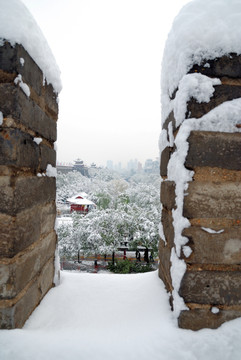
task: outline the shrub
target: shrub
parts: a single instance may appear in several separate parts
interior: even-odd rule
[[[112,272],[121,274],[136,273],[140,273],[147,272],[155,270],[151,264],[144,264],[144,265],[139,262],[134,262],[127,259],[123,260],[117,260],[115,264],[113,265],[110,261],[108,264],[107,269],[111,271]]]

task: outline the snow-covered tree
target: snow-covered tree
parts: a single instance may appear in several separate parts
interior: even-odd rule
[[[136,248],[141,245],[156,252],[159,237],[158,232],[158,225],[160,221],[159,204],[159,183],[151,184],[147,182],[145,184],[133,182],[129,183],[123,179],[117,178],[110,178],[109,170],[106,178],[103,170],[101,174],[90,179],[83,176],[80,173],[74,172],[64,175],[58,175],[58,199],[65,199],[74,194],[82,191],[87,192],[90,199],[97,204],[97,209],[88,213],[86,216],[81,216],[76,213],[71,215],[73,223],[72,227],[67,230],[62,227],[58,229],[61,253],[76,256],[77,251],[81,250],[88,254],[98,253],[101,254],[113,253],[118,249],[126,236],[129,238],[129,247]]]

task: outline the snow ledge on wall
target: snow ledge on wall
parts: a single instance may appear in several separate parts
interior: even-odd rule
[[[161,79],[162,97],[162,118],[163,123],[170,112],[170,98],[178,87],[180,81],[188,72],[194,64],[209,66],[203,62],[213,59],[218,58],[231,53],[241,54],[241,28],[240,24],[241,14],[241,2],[236,0],[211,0],[207,1],[199,0],[193,0],[182,8],[180,12],[175,18],[166,43],[162,63],[162,75]]]
[[[47,80],[47,82],[52,84],[55,92],[60,93],[62,86],[60,78],[60,71],[55,59],[49,46],[41,30],[25,5],[19,0],[0,0],[0,46],[3,46],[5,40],[9,41],[12,46],[16,44],[21,44],[40,68]]]

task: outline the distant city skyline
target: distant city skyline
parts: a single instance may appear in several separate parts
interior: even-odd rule
[[[90,166],[94,164],[98,167],[104,167],[115,170],[128,169],[126,170],[135,169],[139,169],[144,168],[145,164],[149,161],[154,161],[152,162],[158,161],[159,163],[159,159],[158,157],[150,159],[146,159],[142,162],[137,159],[130,159],[126,162],[116,161],[110,159],[106,161],[106,163],[101,164],[95,161],[93,161],[90,163],[86,161],[82,158],[79,157],[71,161],[61,161],[57,160],[57,164],[60,165],[66,165],[66,166],[70,165],[74,165],[74,164],[77,160],[81,160],[85,166],[92,167]]]

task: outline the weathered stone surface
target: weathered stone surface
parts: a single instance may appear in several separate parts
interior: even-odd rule
[[[43,203],[50,202],[55,200],[56,192],[56,179],[52,177],[45,177],[40,177],[42,178],[35,177],[31,177],[27,178],[23,177],[19,177],[16,181],[15,196],[14,201],[16,212],[25,209],[29,207],[35,206],[39,203]]]
[[[56,208],[54,200],[53,202],[46,204],[27,209],[19,213],[15,216],[11,216],[6,214],[0,214],[0,226],[1,230],[0,237],[0,258],[6,257],[10,258],[14,256],[19,252],[23,250],[31,244],[38,240],[40,235],[46,234],[50,232],[54,227],[56,215]]]
[[[9,261],[5,259],[0,260],[0,274],[2,275],[0,278],[0,299],[11,299],[17,296],[18,293],[23,290],[32,279],[40,272],[43,267],[47,262],[53,255],[55,251],[56,245],[56,235],[54,231],[48,235],[44,238],[37,242],[32,244],[30,248],[27,248],[25,252],[21,254],[21,256],[16,255],[16,259],[14,258]]]
[[[47,81],[42,89],[43,94],[44,98],[45,112],[46,112],[48,116],[52,117],[53,119],[57,121],[58,111],[58,95],[55,93],[51,84],[47,84]]]
[[[189,264],[197,263],[198,264],[241,264],[241,228],[238,226],[234,226],[230,228],[224,228],[222,233],[217,233],[211,234],[204,230],[200,227],[192,226],[183,230],[183,235],[189,238],[189,245],[193,251],[191,255],[187,259],[184,257]],[[214,229],[211,230],[222,230],[222,228],[218,228]]]
[[[217,167],[211,167],[206,166],[202,167],[195,167],[195,170],[194,175],[192,179],[193,181],[210,182],[216,183],[217,182],[241,182],[241,171],[239,170],[235,170],[225,169]]]
[[[196,102],[193,98],[188,103],[186,116],[188,115],[189,118],[199,118],[208,113],[208,112],[226,101],[228,101],[239,98],[241,97],[241,86],[229,85],[219,85],[215,86],[215,91],[213,95],[208,103],[205,102],[201,103]]]
[[[28,134],[24,133],[18,129],[0,129],[0,165],[6,165],[20,167],[28,167],[34,170],[37,170],[39,162],[39,148],[35,142],[34,144],[33,138]]]
[[[6,72],[1,69],[0,70],[0,83],[10,83],[14,82],[14,78],[15,80],[16,74],[14,73],[10,73]]]
[[[159,245],[159,276],[163,281],[168,291],[172,291],[172,282],[170,273],[171,263],[170,261],[171,251],[174,245],[174,230],[172,222],[173,220],[172,216],[170,211],[163,209],[162,214],[161,223],[162,221],[163,231],[165,236],[166,244],[161,238]]]
[[[56,165],[56,154],[55,150],[41,143],[40,146],[40,157],[41,155],[40,162],[40,169],[41,171],[45,171],[47,167],[48,164],[51,164],[54,168]]]
[[[38,95],[41,95],[41,91],[43,80],[43,76],[41,71],[33,60],[21,45],[17,44],[13,47],[6,41],[0,48],[0,68],[6,72],[16,74],[16,77],[20,73],[28,84],[33,87]],[[24,65],[21,65],[20,58],[24,59]]]
[[[241,158],[240,154],[241,142],[241,133],[229,133],[196,131],[192,131],[188,139],[189,144],[189,148],[186,160],[185,165],[188,168],[194,169],[196,167],[206,166],[213,167],[218,167],[226,169],[241,170]]]
[[[54,199],[53,201],[43,206],[41,206],[41,210],[39,212],[39,217],[41,226],[40,231],[41,235],[50,233],[49,232],[49,231],[55,228],[56,212],[56,204]]]
[[[192,249],[192,253],[186,258],[182,250],[181,257],[186,263],[187,267],[178,292],[190,310],[181,312],[178,321],[179,327],[196,330],[204,328],[217,328],[224,322],[241,316],[241,192],[241,135],[238,131],[234,133],[220,133],[218,128],[216,132],[200,131],[192,131],[188,139],[189,148],[185,163],[185,167],[194,171],[193,181],[188,184],[188,188],[185,192],[183,208],[183,216],[189,219],[191,226],[183,230],[182,235],[188,238],[188,246]],[[214,87],[215,91],[209,102],[199,103],[192,97],[187,105],[186,118],[199,118],[208,113],[222,103],[241,98],[241,55],[231,54],[218,59],[206,60],[199,66],[195,64],[189,73],[201,73],[212,78],[216,77],[221,80],[221,84]],[[159,275],[163,280],[168,290],[172,292],[172,280],[170,276],[170,260],[171,250],[175,247],[171,211],[175,206],[175,184],[165,180],[161,186],[161,199],[163,207],[162,220],[163,230],[167,241],[166,245],[161,241],[159,247],[160,266]],[[167,148],[162,153],[160,171],[162,176],[167,176],[168,163],[173,149]],[[176,133],[174,115],[172,111],[163,124],[163,129],[168,130],[168,126],[172,123],[175,137]],[[210,233],[201,228],[203,227],[218,231],[224,229],[221,233]],[[214,305],[221,310],[215,315],[211,310]],[[173,92],[172,99],[176,96],[177,89]],[[241,126],[241,120],[237,127]]]
[[[170,272],[171,263],[170,261],[171,251],[171,247],[167,245],[166,246],[162,240],[160,240],[159,247],[159,276],[163,281],[168,292],[172,290],[172,282]]]
[[[168,126],[171,121],[172,123],[173,131],[177,130],[176,129],[176,125],[175,125],[176,123],[174,115],[174,114],[173,110],[168,116],[165,121],[162,127],[163,129],[168,130]]]
[[[53,90],[52,84],[45,84],[43,87],[43,76],[42,72],[38,66],[21,45],[17,44],[13,47],[6,41],[3,46],[0,46],[0,67],[4,72],[9,74],[9,82],[14,81],[10,74],[13,74],[15,78],[19,74],[21,74],[24,82],[28,84],[34,91],[40,97],[38,101],[42,103],[42,109],[50,116],[57,120],[58,111],[57,94]],[[20,58],[24,59],[24,65],[21,65]],[[0,77],[0,83],[1,81],[1,75]]]
[[[204,60],[202,64],[200,66],[198,65],[194,65],[192,69],[188,72],[190,73],[195,72],[199,72],[207,76],[216,77],[221,77],[225,76],[233,78],[241,78],[241,56],[234,53],[231,53],[233,54],[222,56],[221,58],[217,58],[212,60]],[[203,66],[208,63],[209,67],[205,67]]]
[[[0,240],[0,259],[4,257],[12,257],[20,251],[24,249],[32,243],[38,240],[39,236],[40,228],[39,215],[38,208],[31,208],[33,209],[28,209],[20,213],[16,217],[4,214],[0,214],[0,225],[1,229]]]
[[[209,217],[211,218],[194,218],[189,220],[190,224],[193,226],[202,226],[207,228],[222,229],[234,226],[236,226],[240,227],[241,225],[241,219],[220,218],[213,218]]]
[[[165,236],[166,241],[169,247],[173,247],[174,245],[174,235],[173,218],[171,212],[172,211],[168,211],[164,208],[162,212],[161,221],[163,227],[163,231]]]
[[[172,148],[168,147],[167,147],[162,151],[161,155],[160,168],[160,175],[163,176],[167,176],[167,168],[170,157],[172,152]]]
[[[52,256],[44,266],[41,271],[36,278],[31,281],[17,298],[10,300],[0,301],[0,320],[1,328],[4,329],[21,328],[24,324],[26,320],[30,315],[35,308],[39,303],[47,292],[53,285],[52,281],[54,274],[54,259]]]
[[[51,164],[54,168],[56,164],[56,153],[54,149],[44,144],[37,145],[34,141],[34,137],[16,128],[2,128],[0,131],[0,165],[14,166],[18,168],[24,167],[25,168],[29,168],[32,172],[36,173],[38,171],[45,171],[48,164]]]
[[[45,171],[48,163],[55,167],[56,156],[52,143],[56,140],[56,123],[58,112],[57,95],[50,84],[43,84],[43,75],[41,71],[22,46],[17,44],[13,48],[7,41],[0,49],[0,109],[3,114],[3,121],[0,127],[0,229],[0,328],[8,328],[21,327],[48,290],[52,287],[54,271],[54,257],[56,246],[56,234],[54,230],[56,211],[55,199],[56,195],[56,179],[44,176],[40,177],[35,174]],[[14,80],[21,73],[23,82],[28,85],[30,92],[29,98]],[[41,137],[43,141],[38,146],[34,141],[34,137]]]
[[[176,195],[175,194],[175,183],[172,181],[163,181],[161,184],[161,201],[163,205],[166,209],[171,210],[176,207],[175,199]]]
[[[38,281],[40,290],[42,295],[47,293],[47,292],[50,288],[54,286],[53,282],[55,269],[54,264],[54,257],[53,257],[49,259],[49,260],[45,265],[42,270],[42,275],[39,279]]]
[[[178,326],[181,328],[195,330],[199,330],[204,328],[208,328],[215,329],[225,322],[241,317],[241,309],[237,310],[232,309],[221,309],[217,314],[211,313],[211,306],[210,309],[197,309],[181,311],[180,315],[178,319]]]
[[[179,291],[179,295],[183,297],[185,302],[187,303],[191,302],[199,304],[228,305],[241,305],[241,271],[188,271],[184,274]]]
[[[56,141],[56,121],[47,116],[44,112],[34,101],[27,97],[21,89],[13,84],[0,84],[0,107],[4,117],[12,117],[20,123],[24,125],[38,134],[38,135],[50,140],[51,141]]]
[[[19,177],[8,177],[4,176],[0,178],[0,196],[1,200],[0,205],[0,212],[3,213],[8,214],[13,216],[25,209],[31,208],[35,205],[39,204],[43,204],[55,200],[56,188],[56,183],[55,178],[49,177],[40,177],[35,176]]]
[[[239,219],[241,211],[241,183],[235,182],[218,183],[200,182],[190,182],[189,186],[187,191],[188,195],[184,197],[184,204],[183,213],[184,217],[191,218],[216,218],[224,218]]]

